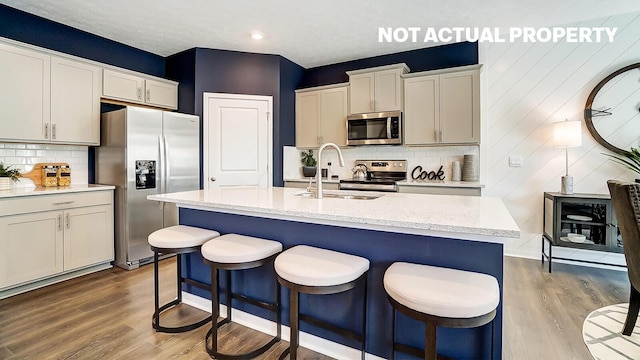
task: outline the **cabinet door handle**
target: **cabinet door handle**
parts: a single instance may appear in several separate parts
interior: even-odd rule
[[[66,205],[74,203],[74,201],[65,201],[63,202],[56,202],[51,205]]]
[[[443,139],[443,131],[441,128],[440,133],[440,140],[442,143]]]
[[[45,139],[49,139],[49,124],[47,123],[45,124],[44,125],[44,137]]]
[[[373,111],[375,110],[375,100],[371,100],[370,106],[370,110]]]
[[[139,86],[137,89],[137,96],[138,100],[140,100],[141,102],[142,98],[142,90]]]
[[[70,227],[70,215],[67,211],[66,216],[66,229],[69,229]]]
[[[146,102],[150,102],[150,89],[147,89],[146,92]]]
[[[52,139],[55,140],[56,138],[56,124],[52,124]]]
[[[62,215],[59,214],[57,217],[57,227],[59,231],[62,230]]]

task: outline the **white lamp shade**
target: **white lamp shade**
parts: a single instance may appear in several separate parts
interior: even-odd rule
[[[564,121],[560,122],[553,123],[553,133],[554,147],[560,148],[573,147],[577,147],[582,145],[581,121]]]

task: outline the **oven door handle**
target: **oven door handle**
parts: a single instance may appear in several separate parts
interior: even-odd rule
[[[387,139],[391,139],[391,127],[392,119],[393,118],[389,117],[387,119]]]

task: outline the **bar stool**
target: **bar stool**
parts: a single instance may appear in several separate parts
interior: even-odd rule
[[[491,322],[492,337],[491,342],[491,354],[493,354],[493,322],[500,297],[498,282],[493,276],[472,272],[439,267],[401,262],[395,262],[385,271],[383,283],[389,301],[393,307],[392,352],[391,359],[395,359],[395,350],[422,357],[428,360],[433,360],[437,359],[436,344],[436,326],[455,328],[471,328],[481,326]],[[424,322],[426,326],[425,349],[422,350],[396,342],[395,330],[395,315],[396,311],[416,320]]]
[[[187,325],[175,327],[160,326],[160,314],[169,308],[182,303],[182,293],[181,285],[184,283],[209,290],[207,285],[193,280],[182,277],[182,263],[181,254],[197,252],[206,241],[217,237],[221,234],[215,231],[194,227],[181,225],[177,225],[157,230],[148,236],[148,241],[151,249],[154,253],[154,293],[155,309],[152,321],[152,326],[156,331],[168,333],[176,333],[189,331],[197,328],[207,323],[209,318],[193,323]],[[161,306],[159,304],[159,281],[158,266],[159,254],[169,254],[172,253],[177,254],[177,298]]]
[[[275,265],[278,281],[289,289],[290,293],[290,347],[281,354],[280,360],[289,354],[291,360],[296,360],[299,343],[299,319],[342,335],[361,341],[362,360],[365,356],[365,342],[367,290],[367,272],[369,268],[369,260],[361,257],[304,245],[299,245],[285,251],[276,258]],[[341,328],[316,318],[299,313],[299,293],[314,294],[333,294],[343,292],[355,287],[358,282],[363,283],[364,288],[362,322],[362,332],[359,334],[347,329]]]
[[[227,234],[208,241],[202,246],[201,250],[205,263],[211,267],[211,285],[212,303],[211,328],[205,336],[205,349],[212,358],[224,360],[229,359],[246,359],[253,358],[263,353],[280,340],[281,336],[281,316],[280,311],[281,305],[280,284],[276,282],[277,293],[276,305],[254,299],[243,295],[233,294],[231,284],[231,271],[249,269],[259,267],[273,261],[282,250],[282,244],[276,241],[269,240],[235,234]],[[240,300],[255,306],[273,311],[276,315],[277,335],[264,345],[250,352],[242,354],[226,354],[218,351],[218,328],[231,321],[232,299]],[[227,305],[227,317],[219,322],[217,320],[219,312],[218,270],[226,270],[226,287],[229,301]],[[207,345],[209,337],[211,337],[211,346]]]

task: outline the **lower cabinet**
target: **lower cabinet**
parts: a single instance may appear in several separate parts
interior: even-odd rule
[[[101,205],[68,210],[64,212],[64,271],[71,270],[101,262],[110,261],[114,260],[113,217],[113,211],[111,206],[105,205]]]
[[[3,250],[0,254],[0,281],[0,288],[30,281],[62,272],[64,268],[63,261],[63,235],[61,223],[62,219],[62,212],[43,212],[41,213],[15,215],[0,218],[0,231],[3,235],[0,239],[0,246]]]
[[[43,195],[5,199],[0,199],[0,235],[0,290],[26,284],[99,264],[108,263],[114,259],[113,190],[105,191],[55,195]]]
[[[397,190],[401,193],[429,194],[440,195],[451,195],[474,196],[481,196],[481,187],[460,187],[428,186],[407,186],[399,185]]]

